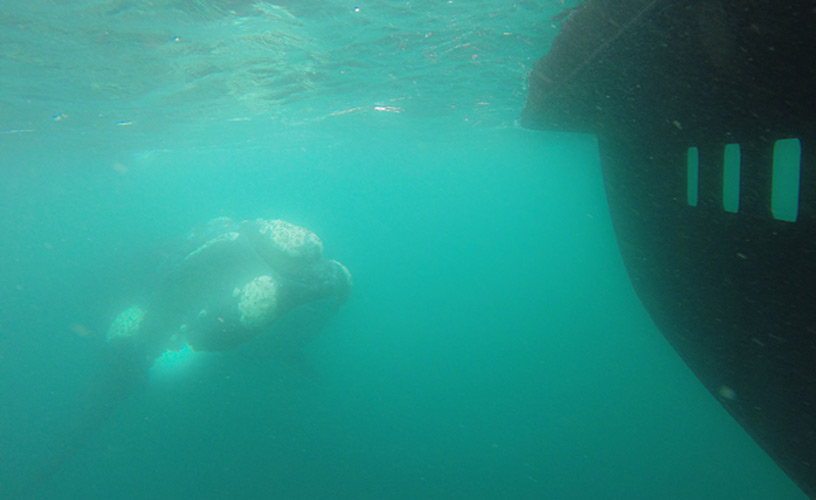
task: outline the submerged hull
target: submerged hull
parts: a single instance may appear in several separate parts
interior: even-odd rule
[[[605,185],[619,246],[634,287],[657,326],[701,381],[732,415],[810,497],[816,497],[816,203],[816,96],[816,16],[813,1],[589,0],[565,20],[549,54],[538,62],[530,77],[530,92],[521,123],[530,128],[597,133]]]

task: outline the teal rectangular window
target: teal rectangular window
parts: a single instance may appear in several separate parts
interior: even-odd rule
[[[688,148],[687,157],[687,201],[690,206],[697,206],[698,202],[699,176],[699,150],[695,147]]]
[[[771,209],[773,217],[779,220],[794,222],[797,220],[798,214],[800,183],[801,155],[801,144],[799,139],[784,139],[776,141],[773,151],[773,163]]]
[[[725,211],[735,213],[739,211],[740,180],[740,172],[741,154],[739,144],[727,144],[725,147],[723,169],[723,207]]]

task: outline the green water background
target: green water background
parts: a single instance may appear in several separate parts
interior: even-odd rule
[[[165,16],[127,2],[88,2],[69,7],[48,1],[4,14],[2,133],[0,328],[0,493],[12,491],[55,444],[92,374],[104,332],[117,313],[137,297],[176,237],[214,216],[282,218],[310,228],[323,239],[327,255],[344,263],[355,276],[354,294],[322,336],[306,348],[304,364],[265,358],[247,349],[207,357],[173,376],[159,377],[123,405],[35,494],[42,498],[494,498],[762,499],[803,498],[799,491],[703,388],[662,338],[634,294],[615,245],[593,136],[530,132],[514,125],[524,98],[524,75],[555,34],[548,17],[564,7],[558,2],[443,4],[394,3],[257,6],[237,2],[182,9],[171,2],[159,3]]]

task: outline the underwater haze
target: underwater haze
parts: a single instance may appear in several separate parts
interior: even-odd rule
[[[157,0],[152,2],[31,0],[0,8],[0,419],[0,498],[76,499],[199,498],[363,499],[488,498],[561,499],[799,499],[805,497],[693,376],[650,320],[629,283],[611,226],[594,136],[526,131],[516,124],[526,96],[526,75],[559,31],[550,19],[575,1],[325,1]],[[261,355],[250,342],[225,353],[199,353],[154,367],[147,386],[120,404],[106,421],[49,475],[37,471],[66,445],[64,436],[94,375],[109,325],[122,309],[140,299],[178,239],[196,226],[216,217],[284,219],[318,233],[328,257],[342,262],[354,276],[354,292],[323,332],[295,360]]]

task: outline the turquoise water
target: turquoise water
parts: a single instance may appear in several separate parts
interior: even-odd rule
[[[5,42],[0,45],[0,145],[2,149],[0,298],[0,494],[39,498],[317,498],[790,499],[804,497],[696,380],[655,329],[628,282],[611,228],[594,137],[525,131],[515,124],[525,96],[525,74],[557,33],[548,18],[563,8],[560,2],[302,2],[279,6],[235,2],[71,3],[36,1],[0,15]],[[31,486],[34,471],[62,442],[64,430],[94,372],[106,328],[119,311],[134,300],[176,237],[218,215],[282,218],[312,229],[323,239],[328,257],[342,261],[355,276],[355,293],[298,363],[255,355],[250,344],[233,352],[205,355],[152,377],[149,387],[126,401],[53,475]]]

